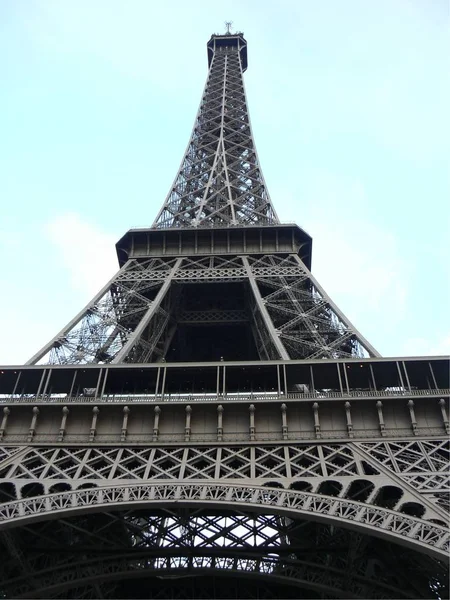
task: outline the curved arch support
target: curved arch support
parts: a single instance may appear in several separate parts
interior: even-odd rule
[[[387,539],[437,558],[446,560],[450,546],[450,532],[448,528],[391,510],[335,497],[284,489],[232,484],[193,482],[187,483],[169,481],[144,484],[121,486],[110,486],[70,491],[14,501],[0,505],[0,531],[33,522],[71,516],[77,513],[130,508],[166,507],[171,504],[178,506],[202,506],[216,508],[252,509],[257,513],[274,513],[294,518],[303,518],[330,523]]]
[[[52,597],[79,586],[104,581],[116,581],[122,579],[145,578],[151,571],[152,577],[182,577],[194,573],[196,577],[214,572],[215,577],[252,578],[328,594],[336,598],[360,598],[362,589],[366,597],[389,598],[409,598],[408,592],[365,577],[356,575],[349,588],[345,572],[303,560],[293,560],[262,556],[256,558],[252,555],[239,555],[224,551],[212,554],[204,550],[188,556],[180,551],[169,553],[160,558],[148,558],[145,553],[141,556],[134,554],[102,558],[95,561],[78,561],[68,572],[66,565],[39,573],[40,589],[36,590],[29,578],[25,576],[14,583],[14,598]]]

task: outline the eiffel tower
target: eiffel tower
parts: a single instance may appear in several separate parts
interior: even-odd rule
[[[247,64],[247,43],[242,33],[232,33],[213,34],[207,45],[209,72],[189,144],[168,195],[151,228],[129,230],[116,245],[120,270],[73,320],[24,365],[0,368],[0,598],[448,598],[449,500],[449,357],[382,358],[357,330],[310,273],[312,238],[296,224],[280,224],[265,184],[252,135],[243,80]]]

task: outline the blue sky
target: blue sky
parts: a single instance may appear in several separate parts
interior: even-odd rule
[[[211,33],[224,31],[224,20],[232,20],[236,29],[244,32],[249,44],[249,68],[245,77],[253,129],[261,163],[272,200],[282,221],[295,221],[313,236],[313,273],[358,329],[384,356],[450,353],[449,183],[448,178],[448,6],[446,0],[280,0],[231,0],[225,5],[202,0],[153,2],[141,0],[3,0],[0,4],[0,201],[1,205],[0,236],[0,324],[2,335],[0,364],[20,364],[54,335],[116,271],[114,244],[130,226],[150,226],[168,191],[189,137],[207,73],[206,43]]]

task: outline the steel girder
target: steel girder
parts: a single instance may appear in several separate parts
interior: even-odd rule
[[[100,597],[104,585],[106,597],[116,597],[118,581],[136,578],[223,575],[263,579],[269,575],[284,589],[308,590],[332,597],[375,598],[433,598],[445,593],[446,570],[445,563],[450,541],[446,508],[440,500],[448,486],[448,440],[428,440],[290,444],[151,447],[4,447],[0,463],[0,521],[1,543],[7,550],[10,559],[4,563],[2,579],[8,597],[74,597],[82,585],[97,586],[93,597]]]
[[[231,45],[215,49],[210,66],[210,70],[189,144],[172,187],[153,225],[160,228],[179,227],[196,227],[201,225],[222,226],[244,224],[264,224],[277,223],[278,219],[272,206],[260,167],[251,129],[242,74],[242,64],[238,46]]]
[[[225,321],[238,323],[244,319],[252,321],[255,341],[261,359],[336,358],[378,356],[377,352],[342,313],[320,286],[298,255],[266,255],[157,258],[128,261],[116,275],[71,322],[26,363],[34,364],[40,361],[52,364],[114,363],[127,362],[152,362],[164,359],[169,340],[178,322],[186,322],[186,315],[178,300],[184,286],[199,283],[242,283],[247,290],[248,306],[227,314]],[[208,322],[208,315],[198,318]],[[225,315],[215,322],[223,322]]]
[[[239,485],[273,486],[285,489],[302,490],[309,493],[332,495],[343,499],[396,510],[403,514],[419,517],[444,526],[448,517],[448,506],[444,500],[450,485],[448,469],[449,441],[444,439],[386,441],[322,442],[246,444],[186,445],[135,447],[69,446],[6,446],[0,450],[0,500],[7,502],[27,498],[33,489],[42,495],[77,489],[87,485],[116,481],[128,485],[142,484],[148,481],[189,482],[223,482]]]

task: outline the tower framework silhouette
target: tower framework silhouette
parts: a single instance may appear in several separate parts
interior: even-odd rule
[[[279,223],[260,168],[250,124],[243,79],[247,64],[247,44],[242,33],[213,35],[207,45],[209,73],[189,144],[169,193],[151,228],[129,230],[116,245],[120,269],[91,302],[24,366],[1,367],[0,400],[4,407],[0,427],[0,547],[0,597],[16,598],[436,598],[448,596],[449,502],[449,362],[447,357],[382,358],[333,302],[310,272],[312,239],[298,225]]]

